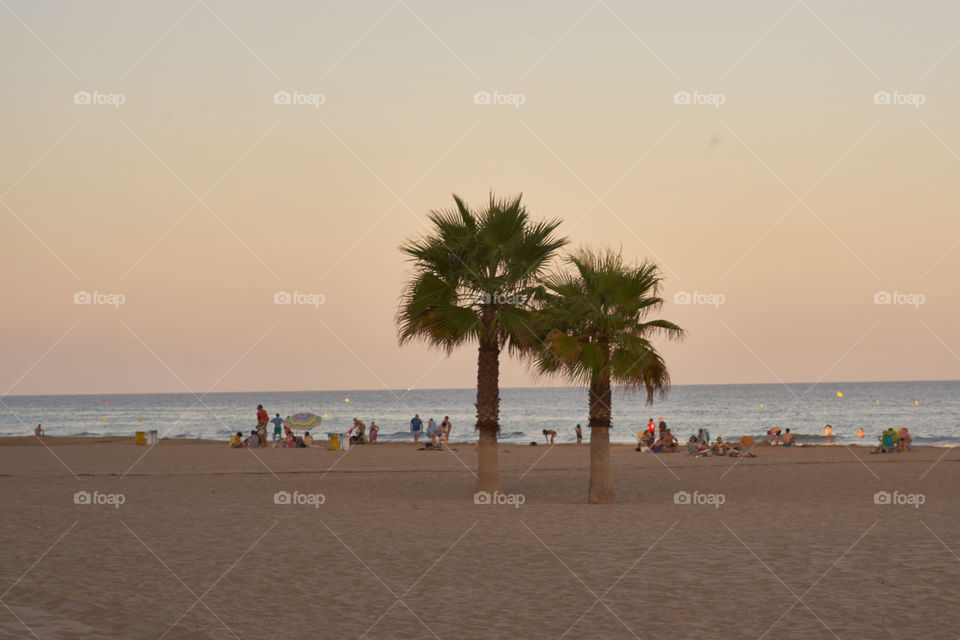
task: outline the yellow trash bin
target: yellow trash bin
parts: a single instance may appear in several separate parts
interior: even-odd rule
[[[135,435],[135,445],[142,446],[146,445],[146,435],[144,431],[137,431]]]
[[[328,441],[327,450],[341,450],[340,435],[337,433],[328,433],[327,436]]]

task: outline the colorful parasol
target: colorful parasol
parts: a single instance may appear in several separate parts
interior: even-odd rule
[[[319,425],[322,420],[321,416],[313,413],[298,413],[291,416],[287,416],[285,420],[286,424],[292,429],[305,430],[309,430]]]

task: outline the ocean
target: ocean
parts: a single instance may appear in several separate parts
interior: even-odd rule
[[[29,435],[39,423],[49,436],[132,436],[135,431],[158,430],[160,438],[195,438],[227,440],[231,433],[253,429],[257,404],[262,404],[272,417],[306,411],[327,416],[314,433],[347,432],[356,416],[369,425],[372,419],[379,427],[382,441],[410,441],[409,421],[416,412],[426,421],[432,416],[438,423],[447,415],[453,423],[451,442],[469,442],[475,439],[474,389],[425,389],[421,390],[364,390],[189,394],[156,394],[5,396],[0,405],[0,436]],[[834,442],[874,444],[883,428],[909,426],[915,444],[945,446],[960,444],[960,381],[723,385],[685,385],[673,387],[667,398],[647,407],[644,396],[614,391],[612,442],[635,443],[636,432],[650,420],[662,417],[681,441],[705,427],[713,438],[736,439],[743,435],[763,436],[770,427],[790,428],[800,442],[827,443],[822,431],[827,422],[833,426]],[[574,426],[581,423],[587,441],[587,393],[585,388],[506,388],[501,390],[501,441],[512,443],[544,442],[543,429],[557,430],[557,442],[575,442]],[[862,427],[867,437],[858,441],[855,433]]]

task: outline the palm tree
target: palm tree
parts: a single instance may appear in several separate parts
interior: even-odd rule
[[[532,312],[529,307],[537,291],[537,284],[548,262],[567,241],[554,235],[560,220],[537,222],[531,220],[519,197],[498,200],[491,192],[488,208],[473,212],[460,197],[454,195],[455,209],[430,212],[431,233],[407,242],[399,248],[414,263],[412,276],[405,286],[397,316],[400,344],[419,340],[450,353],[457,347],[469,342],[478,343],[477,416],[476,428],[479,432],[479,455],[477,491],[500,491],[497,443],[499,428],[499,359],[502,348],[518,351],[528,329]]]
[[[621,254],[608,250],[601,252],[582,250],[567,258],[572,271],[549,276],[544,282],[543,306],[535,322],[543,341],[533,353],[533,366],[540,374],[560,374],[572,381],[588,385],[591,472],[588,502],[592,504],[614,502],[609,455],[609,430],[611,426],[611,384],[621,385],[625,390],[645,389],[649,405],[657,393],[663,398],[671,384],[666,364],[650,340],[656,333],[680,340],[685,332],[673,323],[659,319],[647,319],[647,315],[661,307],[663,300],[659,297],[662,279],[655,263],[646,261],[634,266],[624,264]]]

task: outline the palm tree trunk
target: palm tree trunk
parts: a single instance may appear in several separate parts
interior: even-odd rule
[[[611,475],[609,440],[609,433],[611,422],[611,390],[609,377],[601,376],[590,383],[589,392],[589,425],[591,430],[590,449],[590,480],[588,502],[592,504],[613,504],[615,499]]]
[[[497,440],[499,429],[499,344],[495,335],[490,335],[493,331],[493,318],[489,317],[489,325],[485,316],[480,319],[487,328],[481,335],[478,358],[477,399],[477,422],[476,427],[479,433],[478,476],[476,486],[476,491],[485,491],[491,494],[501,491],[498,458]]]

